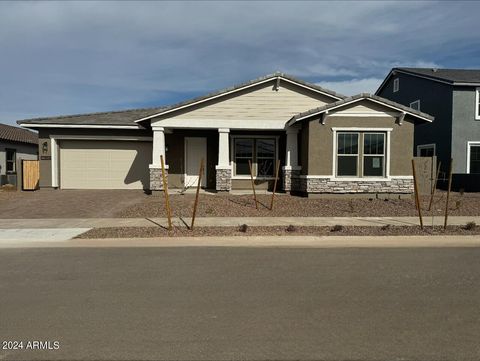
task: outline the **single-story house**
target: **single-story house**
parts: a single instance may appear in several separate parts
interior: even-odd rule
[[[21,173],[21,160],[36,160],[38,153],[38,135],[35,133],[29,130],[4,124],[0,124],[0,186],[6,184],[11,184],[16,185],[18,182],[17,177],[17,173]]]
[[[367,94],[348,97],[281,73],[275,73],[243,84],[167,107],[24,120],[17,122],[22,126],[38,130],[40,139],[41,171],[40,186],[68,189],[94,189],[141,188],[155,191],[162,190],[160,156],[165,156],[169,187],[187,188],[196,184],[201,158],[206,161],[206,175],[201,182],[203,187],[220,191],[250,188],[249,160],[257,187],[272,188],[276,161],[281,161],[281,185],[286,192],[314,193],[409,193],[413,190],[410,159],[413,155],[413,127],[415,123],[434,121],[432,116],[379,97]]]

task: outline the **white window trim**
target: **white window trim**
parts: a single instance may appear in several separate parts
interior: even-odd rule
[[[392,178],[390,175],[390,156],[391,132],[394,128],[364,128],[332,127],[333,136],[332,161],[332,173],[331,180],[338,181],[355,181],[353,180],[361,181],[378,180],[376,181],[391,180]],[[369,132],[378,133],[382,132],[386,133],[386,151],[384,156],[386,164],[385,167],[385,177],[336,177],[336,159],[337,137],[337,132],[343,132]]]
[[[400,79],[398,77],[393,79],[393,93],[395,93],[399,91],[399,81]]]
[[[467,141],[467,174],[470,174],[470,157],[471,147],[474,146],[480,146],[480,141]]]
[[[476,120],[480,120],[480,87],[476,88],[476,95],[475,100],[476,98],[475,111],[475,118]]]
[[[275,153],[276,157],[275,161],[279,159],[278,157],[279,153],[279,140],[280,136],[258,135],[248,135],[237,134],[231,135],[230,150],[230,166],[232,170],[232,175],[231,179],[251,179],[250,175],[234,175],[236,169],[235,165],[234,144],[236,138],[251,139],[275,139]],[[259,177],[255,175],[253,178],[255,180],[272,180],[276,177]]]
[[[415,109],[413,110],[421,111],[421,103],[420,99],[418,99],[410,103],[410,108]],[[416,103],[418,103],[418,108],[414,108],[412,105]]]
[[[436,143],[431,143],[429,144],[425,144],[417,145],[417,157],[421,156],[420,155],[420,150],[423,149],[433,148],[434,154],[435,157],[436,155]]]

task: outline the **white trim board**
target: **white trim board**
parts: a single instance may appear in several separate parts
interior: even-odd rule
[[[467,141],[467,161],[466,168],[467,174],[470,174],[470,158],[471,146],[480,146],[480,141]]]
[[[153,137],[139,136],[107,136],[85,135],[55,135],[53,134],[49,136],[51,139],[66,140],[100,140],[123,141],[153,141]]]
[[[480,87],[479,87],[475,89],[476,94],[475,99],[476,99],[475,110],[475,118],[476,120],[480,120]]]
[[[157,127],[183,129],[221,129],[225,128],[235,130],[235,129],[242,130],[284,130],[288,120],[270,119],[272,120],[240,119],[219,119],[185,118],[179,118],[159,120],[152,124],[152,130]]]
[[[84,125],[62,124],[49,124],[27,123],[20,123],[19,126],[26,128],[67,128],[90,129],[146,129],[139,125]]]

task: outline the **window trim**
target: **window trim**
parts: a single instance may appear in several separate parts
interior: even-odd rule
[[[480,87],[477,87],[476,90],[476,95],[475,100],[476,98],[475,109],[475,118],[476,120],[480,120]]]
[[[385,132],[373,132],[367,131],[362,133],[362,178],[385,178],[386,170],[386,146],[387,136]],[[375,154],[365,154],[365,147],[364,138],[365,134],[381,134],[384,136],[383,142],[384,140],[383,148],[383,152],[381,155]],[[364,158],[367,157],[374,157],[376,156],[380,156],[384,159],[383,174],[380,176],[364,176]]]
[[[16,149],[10,148],[5,148],[5,162],[6,168],[5,170],[6,174],[16,174],[17,172],[17,164],[16,166],[17,158],[17,153]],[[8,152],[13,152],[14,156],[13,160],[14,161],[9,160],[7,156]],[[13,162],[13,171],[8,171],[8,163],[12,163]]]
[[[335,181],[373,181],[390,180],[396,177],[390,176],[390,166],[391,158],[390,160],[391,133],[394,128],[379,128],[357,127],[332,127],[331,129],[333,133],[332,162],[332,174],[329,178]],[[367,176],[369,177],[355,177],[349,176],[341,177],[343,176],[338,177],[337,174],[336,160],[337,154],[337,132],[353,132],[376,133],[385,133],[386,144],[385,149],[385,171],[383,177]]]
[[[395,93],[399,91],[399,81],[400,79],[398,77],[393,79],[393,93]]]
[[[466,171],[467,169],[467,174],[470,174],[470,165],[471,151],[471,147],[474,146],[480,146],[480,141],[467,141],[467,164]]]
[[[418,99],[410,103],[409,107],[415,110],[420,111],[421,111],[421,103],[420,99]],[[418,108],[414,108],[412,105],[416,103],[418,103]]]
[[[279,159],[279,135],[256,135],[240,134],[230,135],[230,164],[232,171],[232,175],[231,179],[250,179],[250,175],[236,175],[235,150],[235,139],[253,139],[253,149],[254,153],[252,155],[253,158],[256,159],[256,139],[275,139],[275,161]],[[256,162],[252,162],[252,167],[254,171],[254,180],[274,180],[276,176],[266,177],[257,177],[257,171]]]
[[[351,132],[347,131],[336,132],[336,142],[338,145],[338,138],[340,134],[352,134],[357,135],[357,153],[355,154],[338,154],[338,147],[335,147],[336,156],[335,157],[335,167],[336,171],[335,173],[335,177],[345,179],[343,178],[354,177],[360,177],[359,174],[360,166],[359,168],[360,160],[360,132],[352,131]],[[355,157],[357,158],[356,175],[338,175],[338,157],[341,156],[346,156]]]
[[[433,148],[433,152],[435,157],[436,155],[436,143],[431,143],[427,144],[423,144],[417,145],[416,149],[416,153],[417,157],[420,157],[420,150],[423,149]]]

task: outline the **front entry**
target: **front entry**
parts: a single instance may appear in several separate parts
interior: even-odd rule
[[[207,139],[202,137],[185,137],[185,179],[184,184],[185,188],[196,186],[198,182],[198,176],[200,167],[201,159],[204,158],[204,166],[205,172],[202,177],[201,186],[206,188],[206,182],[207,146]]]

